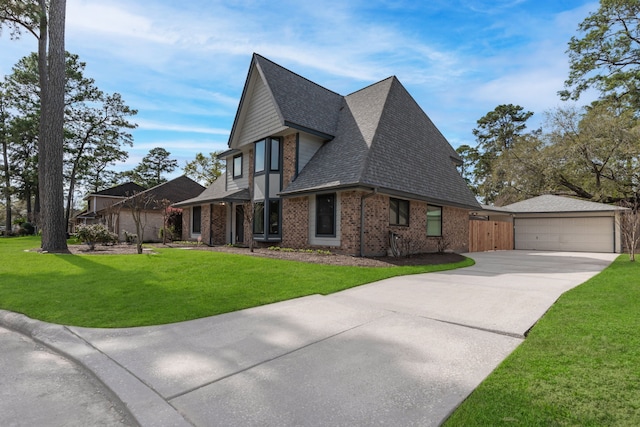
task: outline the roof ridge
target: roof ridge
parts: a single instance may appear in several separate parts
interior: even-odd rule
[[[356,92],[359,92],[385,82],[391,78],[391,81],[384,97],[384,102],[380,110],[371,139],[369,147],[364,160],[362,163],[361,168],[358,175],[358,179],[359,183],[365,184],[363,179],[369,167],[371,159],[373,145],[377,138],[378,132],[381,122],[389,101],[389,96],[393,87],[394,79],[397,80],[394,75],[388,78],[381,81],[368,86]],[[359,123],[358,125],[359,129],[360,127]]]
[[[353,95],[370,88],[373,86],[380,84],[390,79],[393,79],[398,80],[396,76],[394,75],[393,75],[386,78],[368,85],[344,96],[345,98]]]
[[[253,55],[264,60],[277,67],[290,73],[291,74],[296,76],[322,89],[332,93],[339,96],[344,96],[340,94],[317,83],[295,72],[294,72],[287,68],[255,52],[254,51]]]

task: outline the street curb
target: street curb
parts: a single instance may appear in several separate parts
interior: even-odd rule
[[[193,427],[190,423],[172,406],[156,392],[120,365],[70,331],[65,326],[44,322],[30,318],[24,315],[5,310],[0,310],[0,326],[13,330],[30,338],[75,362],[91,373],[122,402],[133,418],[142,426],[158,426]]]

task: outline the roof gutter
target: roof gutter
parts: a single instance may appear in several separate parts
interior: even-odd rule
[[[367,199],[377,194],[379,188],[374,187],[372,192],[361,197],[361,201],[360,220],[361,224],[360,225],[360,257],[364,257],[364,239],[365,217],[365,211],[364,213],[366,199]]]

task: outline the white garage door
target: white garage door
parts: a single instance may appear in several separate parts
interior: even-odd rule
[[[514,234],[515,242],[515,249],[534,250],[577,251],[586,252],[614,252],[614,234],[613,229],[614,221],[613,217],[581,217],[579,218],[516,218]]]

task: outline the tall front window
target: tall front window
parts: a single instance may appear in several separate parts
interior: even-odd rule
[[[389,223],[392,225],[398,225],[405,226],[409,225],[409,213],[410,211],[409,206],[409,201],[400,199],[390,198],[389,215]]]
[[[243,157],[242,154],[240,154],[233,157],[233,178],[241,178],[242,176]]]
[[[280,227],[280,200],[269,200],[269,226],[268,230],[270,235],[278,235]]]
[[[427,206],[427,236],[432,236],[437,237],[442,236],[442,207],[436,206]]]
[[[336,196],[334,192],[333,194],[316,195],[316,236],[335,236],[336,233],[335,228],[335,200]]]
[[[280,139],[271,139],[270,156],[270,171],[278,171],[280,168]]]
[[[263,172],[265,168],[265,140],[262,140],[255,143],[255,173]]]
[[[191,230],[193,234],[200,234],[201,232],[201,206],[193,206],[192,211],[192,230]]]
[[[259,235],[264,234],[264,202],[254,202],[253,229],[253,234]]]

